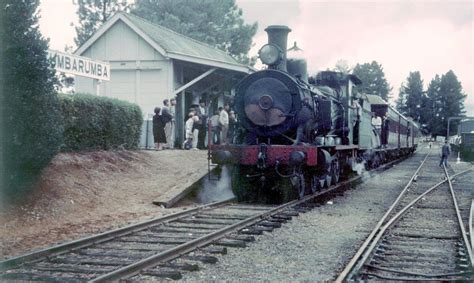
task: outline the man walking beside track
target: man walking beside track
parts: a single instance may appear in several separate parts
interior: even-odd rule
[[[448,165],[447,160],[450,153],[450,149],[448,143],[447,139],[442,147],[441,152],[441,160],[439,166],[441,167],[444,162],[444,166],[447,167]]]

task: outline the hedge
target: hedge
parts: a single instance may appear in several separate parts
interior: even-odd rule
[[[141,127],[143,122],[142,113],[138,105],[116,99],[88,94],[80,94],[71,95],[65,94],[60,94],[60,104],[64,128],[64,141],[61,147],[61,151],[102,150],[106,150],[118,148],[133,149],[137,148],[139,143]]]

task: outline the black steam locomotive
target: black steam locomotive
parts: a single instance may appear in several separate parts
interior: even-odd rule
[[[210,155],[213,162],[221,165],[232,164],[232,189],[240,201],[252,201],[276,203],[293,199],[338,182],[341,177],[359,165],[374,167],[385,161],[415,151],[417,142],[418,127],[400,114],[378,96],[354,94],[353,87],[361,82],[356,76],[330,71],[320,72],[312,82],[308,82],[306,60],[297,56],[291,56],[292,51],[298,51],[296,45],[287,52],[287,36],[291,30],[285,26],[270,26],[265,30],[268,34],[268,43],[259,50],[259,58],[269,68],[248,75],[237,85],[233,104],[239,119],[239,131],[233,143],[225,145],[210,145]]]

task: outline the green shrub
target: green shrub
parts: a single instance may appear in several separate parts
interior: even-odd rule
[[[75,94],[73,95],[61,94],[60,99],[61,110],[63,118],[64,130],[64,143],[61,150],[66,151],[95,150],[107,150],[122,147],[126,149],[136,149],[139,143],[141,126],[143,122],[142,114],[139,106],[125,101],[99,96],[87,94]]]
[[[54,73],[49,67],[47,56],[48,42],[41,35],[38,29],[37,9],[39,1],[17,1],[9,0],[0,2],[0,32],[1,44],[0,83],[2,87],[0,106],[0,192],[0,199],[7,203],[29,191],[43,170],[57,153],[62,141],[62,126],[58,98],[54,88]]]

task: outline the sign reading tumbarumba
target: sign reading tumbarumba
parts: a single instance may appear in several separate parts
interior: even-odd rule
[[[48,50],[48,59],[50,59],[53,68],[55,68],[57,72],[61,72],[87,77],[101,80],[110,81],[110,64],[100,61],[95,60],[91,60],[90,58],[79,56],[69,54],[53,50]]]

